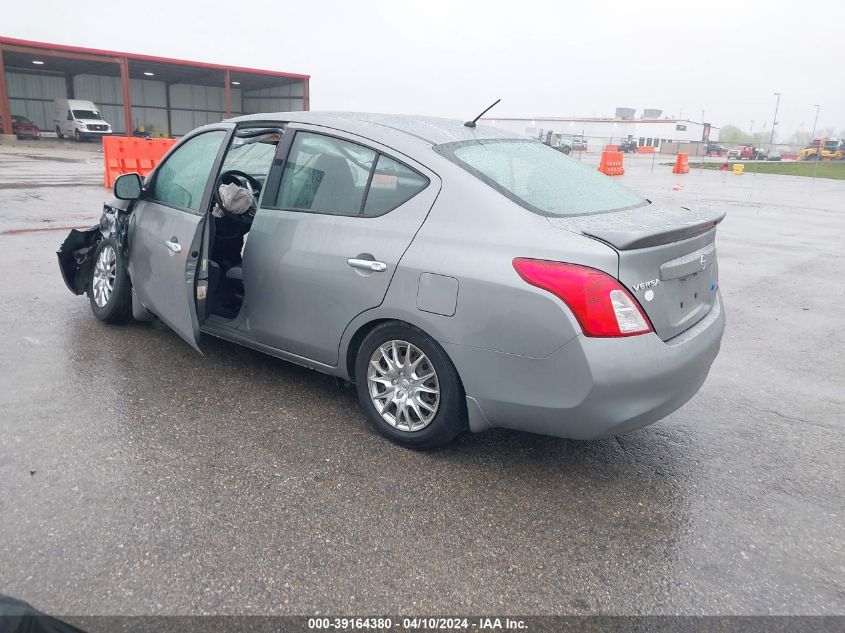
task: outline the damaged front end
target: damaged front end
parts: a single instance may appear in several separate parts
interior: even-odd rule
[[[59,266],[65,283],[71,292],[78,295],[84,294],[91,277],[94,264],[94,253],[101,240],[110,237],[114,239],[122,256],[126,256],[128,244],[128,222],[132,206],[130,201],[120,200],[115,198],[104,205],[103,212],[99,225],[80,230],[73,228],[57,252]]]

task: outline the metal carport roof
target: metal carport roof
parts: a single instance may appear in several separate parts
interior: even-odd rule
[[[129,79],[154,77],[167,83],[186,83],[224,88],[226,97],[226,115],[232,117],[231,100],[231,88],[233,82],[243,90],[253,90],[302,82],[303,89],[303,110],[309,110],[309,85],[310,75],[304,74],[183,60],[164,57],[25,40],[0,36],[0,115],[3,121],[3,134],[11,134],[11,114],[5,73],[7,69],[32,73],[60,74],[70,76],[86,73],[120,77],[123,91],[125,127],[128,132],[132,130],[132,121]],[[34,65],[32,61],[40,61],[44,64]]]

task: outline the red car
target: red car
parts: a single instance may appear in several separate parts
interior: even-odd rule
[[[737,146],[728,151],[727,155],[728,159],[752,160],[765,159],[767,153],[761,148],[759,148],[752,145],[740,145],[742,146]]]
[[[12,115],[12,133],[19,139],[25,138],[40,139],[40,130],[32,121],[21,115]],[[0,117],[0,130],[2,130],[2,117]]]

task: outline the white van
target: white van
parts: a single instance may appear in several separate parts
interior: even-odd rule
[[[80,141],[112,134],[111,125],[103,119],[98,107],[92,101],[73,99],[56,99],[54,105],[53,124],[58,137],[71,136],[76,140]]]

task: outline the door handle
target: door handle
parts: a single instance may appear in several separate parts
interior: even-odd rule
[[[166,241],[165,240],[165,244],[169,250],[175,253],[179,253],[182,249],[181,245],[174,239]]]
[[[348,265],[356,269],[365,270],[376,272],[382,272],[387,269],[387,265],[383,262],[364,259],[351,258],[347,260]]]

